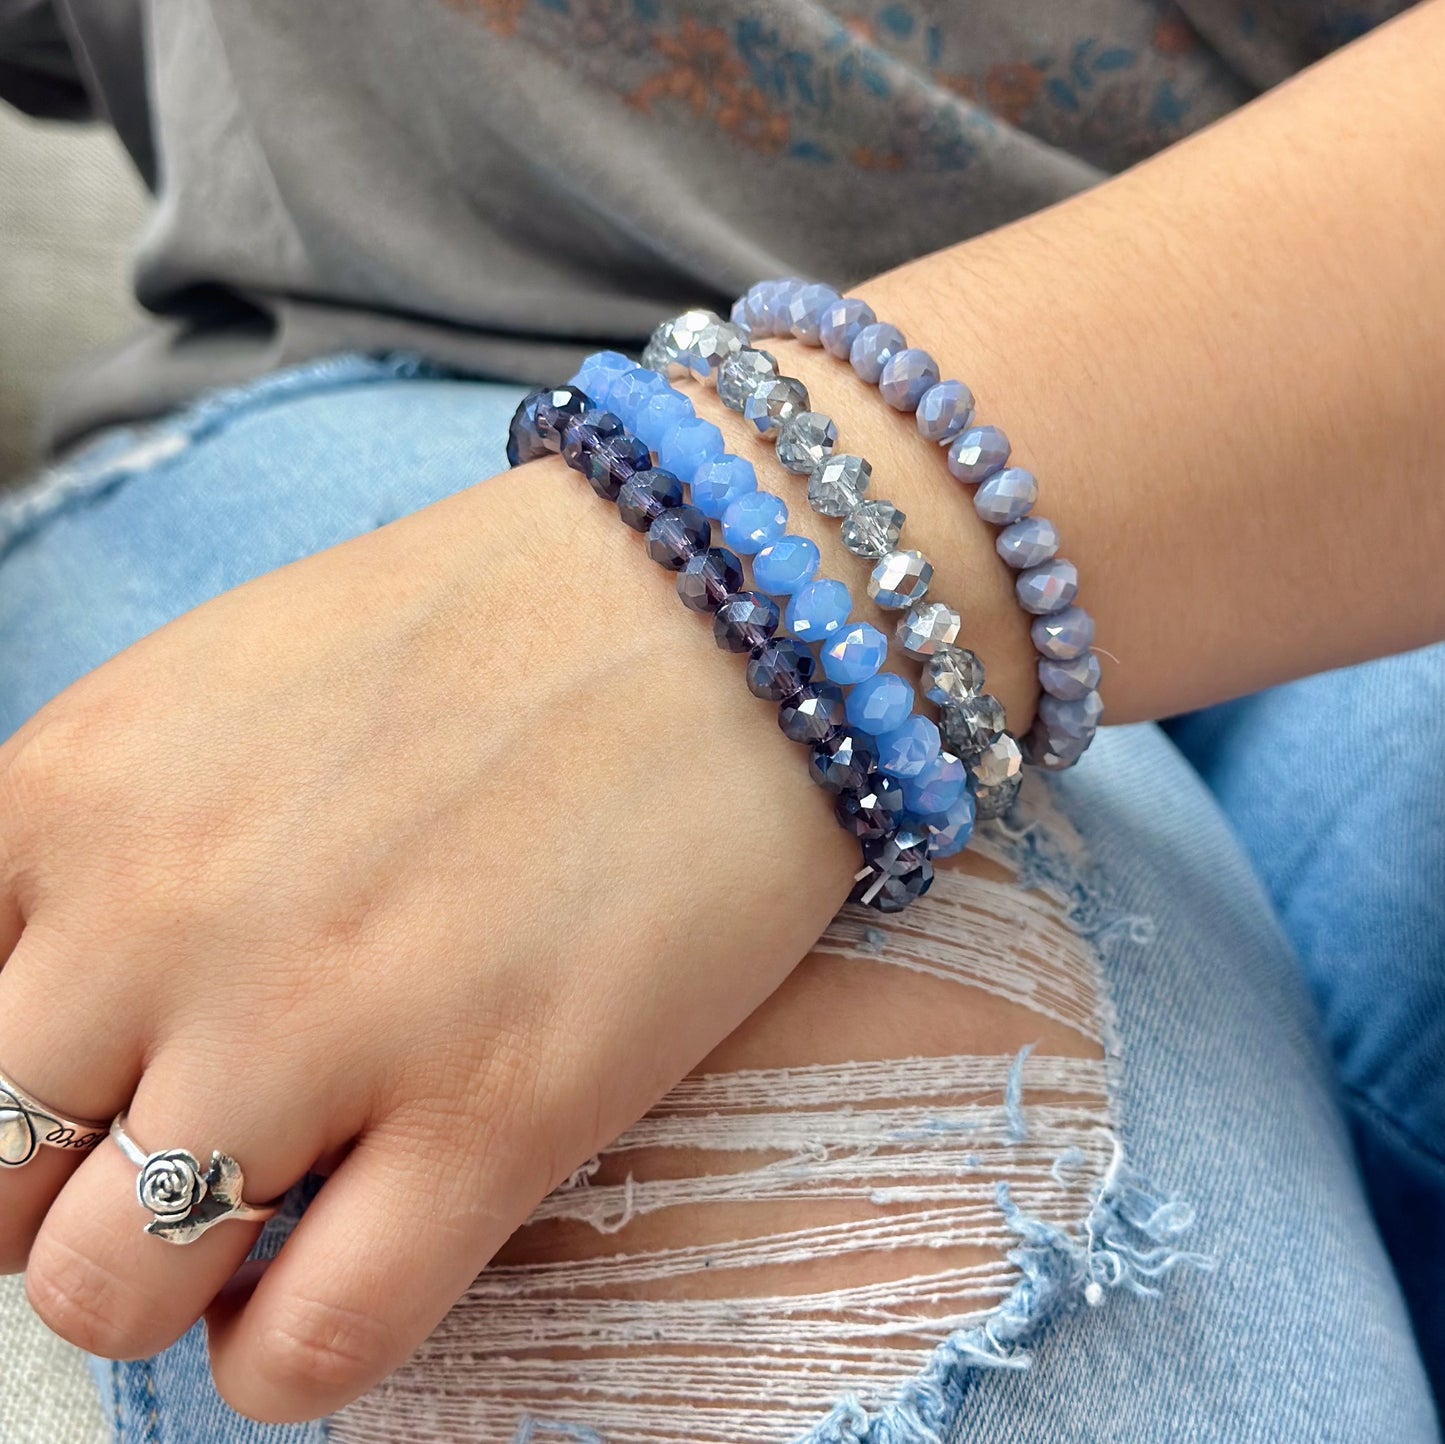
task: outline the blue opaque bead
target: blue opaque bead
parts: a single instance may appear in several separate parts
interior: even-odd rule
[[[665,394],[672,389],[664,378],[656,372],[638,367],[614,377],[608,395],[608,408],[620,417],[628,427],[634,430],[646,404],[653,396]]]
[[[912,711],[915,699],[913,688],[895,673],[883,672],[854,686],[847,699],[847,720],[855,728],[873,737],[891,732],[900,726]]]
[[[695,507],[683,505],[664,512],[650,525],[647,536],[647,546],[650,557],[666,569],[678,571],[694,556],[706,550],[711,541],[711,527],[709,521]]]
[[[876,322],[876,315],[868,304],[857,298],[842,298],[825,307],[819,318],[819,337],[822,348],[838,359],[848,360],[853,344],[862,328]]]
[[[980,484],[974,494],[974,505],[980,517],[996,526],[1006,526],[1028,515],[1037,499],[1038,492],[1037,483],[1032,473],[1021,467],[1006,467]]]
[[[968,426],[974,411],[974,397],[969,387],[957,380],[942,380],[927,390],[919,400],[915,416],[918,432],[924,439],[941,444],[949,443]]]
[[[905,348],[891,355],[882,367],[877,384],[880,394],[889,405],[903,412],[914,412],[925,394],[940,381],[940,371],[938,365],[928,353],[919,348]]]
[[[834,635],[847,621],[852,607],[849,591],[842,582],[829,578],[820,578],[807,583],[791,596],[785,614],[786,627],[795,637],[812,644]]]
[[[877,735],[880,770],[901,780],[915,777],[940,755],[941,741],[937,725],[929,717],[914,714],[907,717],[896,729]]]
[[[1037,566],[1021,572],[1015,580],[1015,590],[1020,606],[1026,611],[1036,615],[1042,615],[1064,610],[1074,601],[1078,590],[1078,570],[1072,562],[1062,558],[1056,558]]]
[[[1021,570],[1037,566],[1050,559],[1056,554],[1060,541],[1058,530],[1052,522],[1045,518],[1029,516],[1006,527],[996,538],[996,549],[1005,562],[1014,569]]]
[[[572,421],[567,428],[561,448],[561,455],[569,467],[580,472],[586,472],[593,451],[600,445],[623,434],[624,429],[620,418],[608,411],[596,410]]]
[[[745,672],[746,683],[753,695],[765,700],[782,701],[794,695],[813,679],[817,666],[816,658],[810,649],[794,639],[776,637],[760,645],[750,656]]]
[[[535,413],[537,433],[549,450],[555,453],[560,451],[566,428],[572,421],[598,408],[595,400],[578,388],[571,385],[546,390],[538,397]]]
[[[809,345],[820,345],[819,329],[823,310],[830,304],[839,299],[837,291],[830,286],[815,283],[803,286],[790,297],[786,309],[786,319],[789,332],[795,338]]]
[[[810,683],[792,697],[779,704],[779,727],[789,739],[804,744],[824,743],[841,732],[844,719],[844,703],[842,690],[830,681]]]
[[[949,809],[953,808],[966,788],[967,772],[961,760],[949,753],[940,751],[933,761],[912,776],[903,780],[904,796],[908,811],[928,823],[943,822]]]
[[[820,555],[818,547],[809,538],[787,534],[761,550],[754,558],[753,573],[755,584],[763,591],[773,595],[792,595],[813,578],[819,565]]]
[[[597,406],[606,406],[610,400],[610,390],[614,380],[637,366],[636,360],[615,351],[600,351],[592,354],[585,358],[571,382],[590,397]]]
[[[1010,453],[1010,444],[1004,433],[994,425],[968,428],[956,438],[949,450],[946,464],[951,474],[957,479],[969,485],[984,481],[1005,465]]]
[[[524,397],[514,412],[509,427],[506,455],[510,467],[515,467],[548,454],[548,448],[536,429],[536,408],[544,392],[536,389]]]
[[[875,322],[861,327],[849,351],[850,363],[858,376],[871,384],[876,384],[886,362],[896,353],[906,348],[906,341],[900,330],[891,324]]]
[[[773,600],[756,591],[741,591],[724,600],[714,617],[714,638],[720,648],[736,653],[750,653],[773,637],[780,623],[780,610]]]
[[[878,673],[887,654],[887,640],[883,633],[865,621],[848,625],[827,641],[820,652],[824,674],[832,681],[851,686],[862,682]]]
[[[878,758],[870,740],[860,734],[844,730],[838,732],[814,749],[809,766],[810,774],[819,785],[835,793],[864,788]]]
[[[732,551],[721,547],[712,547],[688,559],[678,574],[676,586],[680,600],[692,611],[715,613],[726,599],[742,587],[744,576],[741,561]]]
[[[929,846],[930,856],[936,858],[951,857],[964,850],[971,839],[976,819],[976,805],[972,793],[965,788],[958,799],[945,813],[941,822],[930,822],[931,839]]]
[[[1046,694],[1040,698],[1037,713],[1039,719],[1050,733],[1063,734],[1070,737],[1081,738],[1097,729],[1103,714],[1103,704],[1098,692],[1093,691],[1078,699],[1062,700]]]
[[[704,464],[721,456],[724,451],[724,442],[721,431],[712,423],[696,417],[677,422],[666,434],[658,450],[660,462],[690,483]]]
[[[742,555],[753,555],[782,536],[788,522],[788,510],[785,503],[775,495],[761,491],[751,491],[733,500],[722,514],[722,535],[726,544]]]
[[[615,502],[622,487],[634,474],[649,469],[652,464],[651,454],[645,444],[638,438],[620,430],[617,434],[595,444],[585,457],[584,474],[597,494]]]
[[[694,475],[691,491],[692,504],[712,519],[720,520],[729,505],[743,496],[759,489],[753,464],[742,458],[729,453],[706,462]]]
[[[645,532],[663,511],[681,506],[684,501],[684,490],[681,480],[671,473],[660,468],[647,468],[637,472],[623,484],[618,496],[619,515],[625,524],[636,531]]]
[[[1034,645],[1043,657],[1055,660],[1070,660],[1083,654],[1092,646],[1095,634],[1095,625],[1091,615],[1078,606],[1072,606],[1053,614],[1040,616],[1032,623],[1031,634]]]
[[[1096,691],[1101,680],[1101,667],[1098,657],[1092,653],[1086,653],[1072,660],[1062,661],[1043,659],[1038,664],[1039,683],[1045,692],[1064,701],[1080,700],[1089,692]]]
[[[656,452],[659,448],[663,438],[677,423],[696,415],[691,400],[674,390],[651,397],[641,409],[632,430]]]

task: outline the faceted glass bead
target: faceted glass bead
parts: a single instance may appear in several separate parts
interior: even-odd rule
[[[537,400],[535,414],[537,433],[550,452],[559,452],[567,425],[574,419],[594,409],[591,399],[577,387],[564,386],[544,390]]]
[[[1010,453],[1010,445],[1006,436],[998,427],[983,426],[967,429],[954,441],[948,453],[947,464],[950,473],[959,480],[968,484],[979,484],[1004,466]]]
[[[714,619],[714,637],[719,647],[734,653],[749,653],[769,640],[777,631],[780,621],[779,607],[771,599],[755,591],[741,591],[727,598],[718,609]]]
[[[943,746],[967,764],[1002,733],[1007,723],[1003,706],[990,694],[984,693],[944,707],[940,713],[940,727]]]
[[[1039,683],[1045,692],[1064,701],[1078,700],[1098,688],[1101,678],[1101,669],[1098,657],[1092,653],[1086,653],[1077,658],[1065,661],[1041,660],[1038,666]]]
[[[693,354],[702,337],[713,326],[728,325],[714,312],[703,309],[693,309],[662,325],[654,335],[658,337],[669,364],[667,374],[674,378],[688,375],[693,368]]]
[[[787,534],[761,550],[754,559],[753,568],[754,581],[758,588],[772,595],[792,595],[813,578],[819,565],[820,555],[816,544],[806,537]]]
[[[743,315],[749,330],[755,334],[764,334],[770,325],[769,300],[778,283],[773,280],[765,280],[754,283],[743,296]]]
[[[1047,694],[1039,699],[1038,716],[1051,733],[1079,737],[1096,730],[1103,715],[1102,699],[1097,691],[1091,691],[1081,698],[1073,700],[1062,700]]]
[[[859,503],[868,490],[871,478],[871,464],[862,457],[844,454],[833,454],[814,467],[809,479],[807,494],[810,506],[818,514],[831,517],[846,517]]]
[[[726,454],[705,463],[693,476],[691,501],[703,514],[719,521],[729,505],[743,495],[757,491],[758,485],[754,466],[745,459],[732,454]]]
[[[1031,516],[1006,526],[996,538],[996,551],[1011,568],[1021,570],[1037,566],[1055,556],[1060,542],[1058,530],[1052,522],[1045,518]]]
[[[1022,777],[1017,775],[990,786],[977,786],[975,793],[976,820],[985,821],[1004,816],[1012,805],[1020,789]]]
[[[819,785],[832,792],[857,791],[864,788],[877,761],[876,753],[867,738],[851,731],[840,730],[825,742],[815,747],[809,765],[810,774]]]
[[[611,500],[617,500],[624,483],[637,473],[651,468],[652,460],[649,450],[641,440],[620,430],[617,434],[597,443],[586,457],[584,471],[590,484],[599,495]]]
[[[640,362],[642,366],[667,378],[670,372],[670,360],[666,342],[658,327],[650,336],[642,352]]]
[[[927,602],[911,609],[897,624],[895,635],[906,654],[918,660],[927,660],[942,646],[952,643],[961,629],[961,617],[955,609],[943,602]]]
[[[1078,570],[1072,562],[1062,558],[1055,558],[1020,573],[1015,580],[1015,590],[1020,606],[1029,613],[1039,615],[1060,611],[1072,604],[1078,592]]]
[[[820,578],[807,583],[791,596],[786,609],[786,627],[796,638],[809,643],[819,642],[837,633],[847,622],[851,609],[851,598],[847,587],[839,581],[829,578]]]
[[[548,448],[536,429],[536,407],[544,391],[537,390],[528,394],[517,407],[510,422],[506,454],[509,466],[515,467],[548,454]]]
[[[1093,618],[1079,606],[1072,606],[1058,612],[1039,616],[1031,625],[1031,635],[1035,646],[1042,656],[1054,660],[1067,660],[1080,656],[1092,646],[1095,630]]]
[[[845,547],[854,554],[867,559],[881,558],[893,550],[901,535],[906,515],[888,500],[876,499],[862,501],[844,520],[841,530],[841,538]]]
[[[929,851],[931,857],[951,857],[965,849],[971,839],[976,817],[976,804],[972,793],[965,787],[957,801],[948,808],[940,821],[929,820],[931,836]]]
[[[592,454],[596,447],[622,434],[624,429],[621,420],[611,412],[598,410],[587,413],[584,417],[574,420],[568,425],[561,449],[562,458],[574,470],[586,472]]]
[[[854,686],[847,699],[847,721],[856,729],[873,738],[893,731],[903,724],[913,709],[915,697],[912,687],[895,673],[882,672]]]
[[[819,317],[819,337],[822,347],[837,359],[848,360],[855,339],[864,326],[874,324],[876,315],[868,304],[856,298],[844,298],[827,305]]]
[[[857,882],[850,896],[851,900],[885,914],[899,913],[928,891],[932,884],[934,872],[931,862],[926,860],[917,869],[901,875],[878,874],[870,869],[870,879]]]
[[[711,529],[709,521],[700,511],[689,505],[682,505],[663,512],[651,523],[647,535],[647,547],[650,557],[668,570],[680,571],[691,558],[705,551],[710,545]]]
[[[972,761],[970,769],[979,789],[1000,785],[1019,775],[1022,768],[1022,755],[1018,742],[1005,731],[985,748]]]
[[[845,790],[838,795],[835,804],[835,816],[843,828],[864,842],[893,834],[905,809],[902,785],[893,779],[875,771],[861,788]]]
[[[721,431],[713,424],[695,416],[679,422],[667,432],[659,449],[659,460],[689,483],[693,481],[698,471],[705,463],[721,456],[725,450]]]
[[[790,297],[786,310],[786,324],[791,335],[805,344],[817,346],[820,342],[820,325],[822,313],[828,305],[840,299],[836,290],[830,286],[815,283],[803,286]]]
[[[844,720],[844,704],[842,690],[830,681],[813,682],[779,705],[779,727],[789,739],[803,744],[819,744],[839,733]]]
[[[738,497],[728,505],[722,516],[722,534],[724,542],[741,555],[753,555],[783,535],[788,521],[787,505],[775,495],[755,490]]]
[[[980,484],[974,494],[974,505],[981,518],[993,525],[1003,527],[1017,521],[1029,513],[1037,499],[1037,483],[1032,473],[1021,467],[1007,467]]]
[[[933,574],[933,567],[919,551],[896,550],[887,554],[877,562],[871,573],[868,588],[869,594],[880,606],[890,610],[910,608],[925,595]]]
[[[775,376],[761,382],[744,402],[743,414],[761,436],[768,437],[775,436],[783,425],[796,416],[805,412],[808,406],[808,394],[801,382],[791,377]]]
[[[912,713],[898,728],[877,737],[880,770],[901,780],[914,777],[932,763],[940,754],[941,742],[937,725],[930,718]]]
[[[928,658],[923,669],[925,696],[940,707],[976,696],[984,687],[985,677],[983,663],[971,650],[951,644],[945,644],[938,647],[932,656]]]
[[[639,532],[645,532],[663,511],[679,507],[683,504],[684,492],[681,480],[671,473],[659,468],[649,468],[637,472],[623,484],[618,496],[619,515],[626,525]]]
[[[1023,741],[1023,754],[1031,765],[1051,771],[1063,770],[1074,765],[1087,749],[1095,734],[1092,730],[1079,737],[1053,733],[1037,718]]]
[[[569,383],[587,395],[596,407],[607,406],[611,384],[615,378],[634,368],[638,364],[631,358],[617,351],[603,351],[593,353],[586,357]]]
[[[915,415],[918,432],[924,439],[941,444],[947,444],[968,426],[974,412],[974,398],[972,392],[964,383],[954,380],[943,380],[929,388],[919,400]]]
[[[764,382],[774,379],[778,375],[776,359],[767,351],[745,347],[730,355],[718,371],[717,390],[722,403],[733,411],[742,412],[748,399]]]
[[[763,309],[761,328],[754,328],[756,334],[785,336],[791,334],[787,316],[788,307],[794,294],[808,283],[796,277],[790,277],[769,282]]]
[[[855,622],[841,630],[825,643],[821,651],[821,661],[824,673],[833,682],[850,686],[860,683],[878,672],[887,655],[887,641],[884,634],[867,622]]]
[[[870,384],[877,384],[883,367],[892,356],[907,346],[902,332],[890,324],[875,322],[862,327],[856,335],[849,352],[850,363],[858,376]]]
[[[609,391],[608,408],[620,417],[628,427],[634,428],[646,404],[653,396],[665,394],[670,390],[667,380],[650,369],[637,367],[616,377]]]
[[[919,348],[904,348],[890,356],[881,369],[877,385],[881,396],[895,409],[908,413],[915,412],[924,394],[940,381],[940,372],[937,364],[927,352]]]
[[[796,694],[813,679],[817,665],[815,656],[809,648],[794,639],[774,637],[761,645],[750,656],[745,673],[746,683],[753,695],[762,699],[780,702]]]
[[[691,400],[675,391],[670,390],[649,399],[641,410],[633,429],[638,436],[655,451],[660,448],[663,438],[677,423],[696,415]]]
[[[715,377],[723,363],[746,344],[748,333],[730,321],[718,320],[699,329],[695,334],[693,342],[686,355],[686,360],[694,375],[704,382]]]
[[[677,575],[677,592],[684,605],[693,611],[713,613],[720,607],[727,597],[741,588],[745,579],[739,557],[726,548],[713,547],[690,558]]]
[[[746,297],[739,297],[730,309],[729,320],[742,331],[746,334],[750,329],[747,322],[746,309]]]
[[[812,411],[801,411],[781,425],[776,442],[777,457],[783,466],[794,473],[809,474],[831,454],[837,440],[836,424],[824,414]]]
[[[940,751],[933,761],[913,776],[903,780],[905,801],[909,812],[929,823],[942,822],[949,810],[955,806],[967,783],[967,773],[960,759],[945,751]]]
[[[894,876],[900,876],[914,870],[926,862],[929,836],[925,827],[912,825],[906,821],[887,838],[864,840],[862,851],[865,860],[883,873]]]

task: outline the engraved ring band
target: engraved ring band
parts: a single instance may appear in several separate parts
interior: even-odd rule
[[[107,1123],[69,1118],[39,1101],[0,1071],[0,1168],[18,1168],[31,1161],[43,1146],[74,1152],[88,1152],[104,1140],[108,1127]]]

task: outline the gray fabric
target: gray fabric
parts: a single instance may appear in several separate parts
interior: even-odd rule
[[[1398,7],[1396,0],[1184,0],[1188,13],[1161,0],[924,0],[877,4],[796,0],[110,0],[0,0],[0,94],[64,112],[84,85],[157,185],[158,205],[138,262],[137,294],[157,320],[130,345],[87,368],[58,397],[52,437],[62,443],[103,422],[164,411],[200,389],[343,347],[410,349],[473,373],[531,380],[557,379],[598,342],[637,347],[660,316],[699,299],[723,303],[763,274],[802,273],[844,284],[1052,203],[1201,126]]]

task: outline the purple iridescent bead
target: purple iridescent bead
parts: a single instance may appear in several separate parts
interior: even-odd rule
[[[830,304],[840,299],[835,288],[822,284],[810,284],[802,287],[789,298],[785,315],[787,327],[791,335],[805,344],[817,346],[820,342],[819,327],[823,310]]]
[[[967,785],[967,772],[960,759],[947,752],[940,751],[933,761],[912,776],[903,780],[905,802],[910,812],[928,822],[942,822],[949,810],[954,807]]]
[[[1036,501],[1038,493],[1037,483],[1032,473],[1021,467],[1007,467],[985,480],[974,493],[975,508],[981,518],[996,526],[1006,526],[1026,516]]]
[[[535,412],[537,433],[550,451],[559,453],[567,426],[575,419],[595,409],[592,399],[577,387],[564,386],[544,391],[537,400]]]
[[[815,576],[820,560],[819,548],[809,538],[793,535],[786,535],[762,549],[754,559],[753,574],[756,587],[772,595],[793,595]]]
[[[618,433],[594,445],[585,457],[583,472],[598,495],[610,500],[618,499],[622,487],[634,474],[651,468],[652,460],[649,450],[641,440],[624,432]],[[575,423],[572,430],[586,423]]]
[[[874,771],[862,787],[841,792],[835,801],[835,815],[841,826],[862,841],[886,837],[895,832],[906,808],[901,784],[894,779]]]
[[[889,405],[900,411],[910,413],[916,410],[923,396],[939,382],[940,372],[937,364],[927,352],[917,348],[905,348],[891,355],[881,369],[878,381],[879,393]]]
[[[1088,651],[1094,642],[1095,626],[1092,616],[1078,606],[1072,606],[1058,612],[1040,616],[1032,623],[1031,634],[1034,645],[1043,657],[1054,660],[1070,660]]]
[[[877,674],[887,656],[887,640],[883,633],[869,623],[860,621],[849,624],[827,640],[821,650],[821,661],[824,673],[832,682],[853,686]]]
[[[755,591],[741,591],[727,598],[718,609],[714,618],[714,637],[719,647],[734,653],[750,653],[773,637],[780,623],[780,610],[773,600]]]
[[[850,363],[858,376],[871,384],[877,384],[884,365],[896,353],[906,348],[906,341],[900,330],[890,324],[874,322],[861,328],[854,340],[849,353]]]
[[[681,422],[695,416],[694,406],[687,397],[673,389],[650,398],[641,409],[632,430],[655,451],[659,450],[662,440],[672,428]]]
[[[817,666],[816,658],[810,649],[794,639],[774,637],[756,648],[750,656],[745,673],[746,684],[753,695],[761,699],[780,702],[794,695],[813,679]]]
[[[753,555],[782,536],[788,522],[788,510],[785,503],[775,495],[761,491],[751,491],[733,500],[722,515],[722,536],[725,543],[742,555]]]
[[[842,690],[830,681],[810,683],[792,697],[779,704],[779,727],[789,739],[804,744],[821,744],[840,732],[844,721],[844,703]]]
[[[819,337],[822,348],[838,359],[848,360],[853,343],[861,329],[876,322],[876,315],[868,304],[856,298],[843,298],[827,305],[819,319]]]
[[[1101,667],[1098,657],[1092,653],[1085,653],[1079,657],[1065,661],[1042,659],[1038,665],[1039,682],[1045,692],[1064,701],[1078,700],[1098,688],[1101,678]]]
[[[939,756],[941,743],[938,727],[930,718],[917,714],[911,714],[895,729],[877,736],[880,770],[901,780],[917,776]]]
[[[788,630],[798,639],[811,643],[822,641],[838,632],[847,622],[852,606],[849,591],[842,582],[829,578],[819,578],[807,583],[791,596],[786,609],[785,619]]]
[[[1060,542],[1058,530],[1047,518],[1030,516],[1009,525],[1000,532],[996,540],[996,551],[1010,567],[1019,570],[1037,566],[1055,556]]]
[[[726,548],[713,547],[690,558],[679,572],[676,585],[678,594],[684,605],[694,611],[715,613],[727,598],[742,587],[744,578],[741,562],[735,554]]]
[[[964,383],[954,380],[943,380],[929,388],[919,400],[915,415],[918,432],[924,439],[941,444],[948,444],[968,426],[974,411],[974,398],[972,392]]]
[[[883,872],[870,864],[867,877],[856,882],[850,896],[850,901],[869,907],[883,914],[894,914],[904,910],[930,889],[935,874],[931,863],[926,857],[919,865],[901,874]]]
[[[865,841],[862,849],[864,860],[878,872],[890,876],[900,876],[908,874],[927,864],[928,833],[925,828],[906,818],[896,831],[887,838]]]
[[[561,455],[569,467],[580,472],[586,472],[593,451],[599,446],[624,433],[621,419],[608,411],[598,410],[587,413],[584,417],[575,419],[568,425],[561,449]]]
[[[815,748],[809,764],[810,774],[819,785],[835,793],[862,790],[876,765],[877,757],[869,739],[851,731],[841,730]]]
[[[995,426],[972,427],[959,435],[950,447],[946,463],[951,474],[957,479],[968,484],[981,483],[1005,465],[1010,452],[1010,444],[1004,433]]]
[[[847,702],[847,718],[852,726],[870,736],[876,737],[900,727],[913,709],[915,697],[912,687],[895,673],[883,672],[855,686],[849,694]]]
[[[540,389],[527,395],[517,407],[510,422],[506,453],[509,466],[515,467],[548,454],[548,448],[536,430],[536,408],[543,394]]]
[[[1078,575],[1076,565],[1064,558],[1055,558],[1040,565],[1021,572],[1015,580],[1015,589],[1020,606],[1030,614],[1043,615],[1063,610],[1074,601],[1078,590]]]
[[[731,454],[725,454],[703,464],[693,476],[691,497],[692,503],[705,515],[719,521],[729,505],[744,495],[757,491],[758,485],[754,466],[745,459]]]
[[[693,506],[683,505],[665,511],[650,524],[647,536],[647,548],[651,559],[668,570],[680,571],[689,560],[708,548],[711,537],[711,527],[707,518]]]
[[[667,432],[658,450],[660,462],[690,483],[702,466],[723,455],[724,443],[721,431],[712,423],[696,417],[678,422]]]
[[[619,514],[625,524],[638,532],[646,532],[663,511],[682,506],[684,499],[684,490],[680,479],[668,471],[658,468],[648,468],[637,472],[623,484],[617,499]]]

